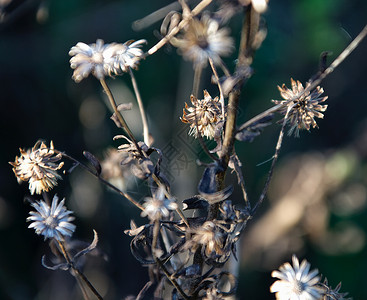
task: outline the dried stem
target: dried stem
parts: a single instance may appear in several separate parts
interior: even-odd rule
[[[285,126],[286,126],[288,119],[289,112],[293,109],[293,106],[289,106],[285,115],[280,133],[279,134],[278,140],[276,146],[275,151],[270,169],[262,192],[260,196],[258,201],[254,207],[252,211],[252,215],[256,212],[257,208],[261,205],[267,193],[269,186],[273,173],[275,165],[278,159],[283,139]]]
[[[220,101],[222,108],[222,113],[223,121],[225,118],[225,109],[224,96],[223,92],[219,79],[218,74],[212,59],[210,58],[209,57],[209,62],[215,78],[217,83],[220,95]]]
[[[175,27],[164,37],[154,46],[150,49],[148,50],[147,55],[151,55],[153,54],[166,44],[173,37],[182,29],[186,26],[191,19],[198,14],[213,1],[211,0],[203,0],[194,8],[188,16],[184,19]]]
[[[197,65],[194,70],[194,76],[193,87],[192,94],[196,97],[198,97],[199,90],[201,77],[202,72],[203,68],[202,65]]]
[[[150,146],[149,130],[147,120],[146,115],[141,97],[140,93],[138,88],[136,79],[131,68],[129,68],[129,72],[134,90],[138,104],[142,121],[143,126],[143,130],[144,142],[146,145]]]
[[[132,141],[141,155],[143,156],[143,154],[133,134],[127,124],[120,111],[118,110],[116,102],[110,89],[104,79],[103,78],[99,80],[109,100],[111,106],[118,120],[122,127],[128,135],[129,137]]]
[[[80,279],[85,283],[92,292],[98,299],[103,300],[103,298],[94,287],[83,273],[75,266],[73,262],[70,258],[64,245],[62,241],[58,241],[58,244],[60,248],[65,259],[69,265]],[[86,296],[87,298],[85,299],[88,299],[88,296]],[[84,290],[83,295],[85,292]],[[82,290],[83,292],[83,287]]]

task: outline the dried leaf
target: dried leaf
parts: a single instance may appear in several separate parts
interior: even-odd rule
[[[41,262],[44,267],[51,270],[62,270],[66,271],[66,270],[70,269],[70,265],[66,263],[59,264],[52,266],[48,266],[45,261],[45,255],[42,256],[42,260]]]
[[[92,243],[86,248],[77,253],[73,258],[73,260],[74,262],[82,256],[83,256],[90,252],[96,248],[98,243],[98,237],[97,233],[93,228],[94,237]]]
[[[196,195],[192,197],[184,200],[183,201],[183,210],[196,209],[206,209],[209,205],[209,204],[204,198],[199,195]]]

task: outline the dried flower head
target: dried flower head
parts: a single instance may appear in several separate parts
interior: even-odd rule
[[[59,198],[55,195],[52,201],[51,208],[45,201],[41,200],[31,204],[38,212],[31,211],[29,216],[26,220],[32,222],[28,228],[34,228],[37,235],[43,235],[45,240],[47,238],[59,240],[59,241],[63,240],[65,236],[72,236],[76,226],[70,223],[70,222],[74,220],[74,216],[70,216],[73,212],[66,209],[64,205],[65,199],[58,203]]]
[[[167,199],[165,196],[165,190],[163,187],[159,187],[153,197],[146,197],[143,205],[144,209],[141,214],[142,217],[147,216],[151,221],[155,221],[159,220],[163,217],[169,217],[170,211],[175,210],[179,207],[173,198]]]
[[[137,69],[141,58],[142,58],[144,53],[142,49],[140,49],[146,42],[146,40],[141,40],[135,41],[131,40],[126,42],[123,44],[119,44],[115,43],[110,45],[104,52],[106,58],[105,61],[105,68],[109,75],[113,74],[117,75],[123,72],[128,72],[129,68]]]
[[[220,101],[218,97],[213,99],[208,92],[204,89],[204,99],[199,100],[194,96],[192,94],[190,99],[193,107],[189,107],[186,102],[183,111],[183,115],[181,119],[182,122],[190,124],[190,129],[189,134],[197,138],[199,132],[201,136],[205,136],[209,139],[213,139],[215,134],[216,125],[223,120]]]
[[[310,264],[304,259],[300,265],[297,257],[294,255],[292,256],[293,268],[288,262],[279,267],[279,271],[276,270],[272,272],[272,277],[280,279],[274,282],[270,288],[271,293],[276,293],[276,299],[283,300],[317,300],[321,298],[323,290],[319,284],[320,277],[318,275],[318,270],[316,269],[310,272]]]
[[[339,293],[339,291],[341,287],[341,283],[340,283],[333,289],[328,285],[328,281],[325,277],[324,283],[323,281],[322,285],[325,289],[324,295],[322,299],[323,300],[350,300],[353,298],[344,298],[349,294],[347,293]]]
[[[211,254],[218,255],[223,255],[224,251],[225,235],[223,231],[211,221],[206,221],[203,225],[197,228],[189,230],[187,234],[193,235],[187,241],[184,248],[193,250],[194,251],[200,246],[202,245],[205,255],[210,258]]]
[[[226,56],[230,55],[233,49],[234,45],[233,39],[229,35],[229,30],[225,28],[219,29],[219,23],[215,20],[204,14],[201,19],[193,18],[189,23],[180,37],[174,38],[170,41],[174,46],[179,48],[179,52],[187,59],[193,61],[195,67],[199,65],[204,66],[207,64],[209,58],[213,60],[214,63],[219,63],[221,60],[220,56]]]
[[[324,90],[319,86],[311,92],[308,91],[304,94],[304,90],[310,86],[310,82],[307,83],[305,89],[299,81],[295,81],[291,78],[292,89],[288,89],[284,84],[280,87],[278,86],[280,93],[284,100],[273,100],[274,103],[279,104],[285,104],[281,112],[285,115],[289,107],[290,109],[288,117],[288,122],[291,126],[289,133],[290,135],[295,130],[296,137],[298,134],[300,129],[305,129],[310,130],[311,124],[313,128],[318,127],[314,117],[321,118],[325,117],[322,113],[327,109],[327,105],[321,105],[320,103],[325,101],[328,97],[322,97]]]
[[[110,51],[105,51],[109,46],[108,44],[104,45],[104,40],[98,39],[95,43],[88,45],[84,43],[79,42],[69,50],[69,55],[73,57],[70,60],[70,68],[75,69],[72,77],[77,83],[89,76],[90,72],[98,79],[103,79],[107,75],[106,70],[105,64],[106,54],[111,55]]]
[[[33,148],[26,151],[20,148],[21,157],[16,156],[15,162],[9,162],[14,167],[13,171],[19,182],[24,181],[29,182],[29,189],[32,195],[35,193],[40,194],[44,191],[48,191],[57,185],[57,179],[61,179],[61,176],[56,171],[63,167],[64,162],[56,163],[61,159],[62,155],[60,153],[55,155],[54,146],[52,140],[49,149],[42,141],[38,141]]]
[[[219,0],[220,6],[218,12],[217,10],[217,15],[224,21],[228,21],[232,16],[243,11],[243,6],[247,6],[251,3],[255,11],[259,13],[263,13],[267,10],[267,6],[268,0]]]

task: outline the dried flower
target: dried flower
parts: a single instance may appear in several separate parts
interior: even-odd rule
[[[228,56],[232,52],[234,43],[232,38],[228,36],[229,30],[225,28],[219,29],[219,24],[216,20],[212,19],[207,15],[203,15],[201,19],[194,18],[189,23],[180,37],[171,39],[171,42],[174,46],[179,48],[179,52],[187,59],[193,61],[194,66],[205,66],[209,58],[213,60],[214,63],[219,63],[221,60],[220,56]]]
[[[344,298],[349,294],[347,293],[339,293],[339,291],[341,287],[341,283],[340,283],[333,289],[328,285],[328,281],[325,277],[325,279],[322,285],[325,289],[324,296],[322,299],[323,300],[351,300],[351,298]]]
[[[293,268],[288,262],[279,267],[279,271],[276,270],[272,272],[272,277],[279,278],[270,288],[271,293],[276,293],[276,299],[283,300],[318,300],[322,295],[323,290],[319,285],[319,278],[317,268],[310,272],[310,264],[304,259],[300,265],[297,257],[294,255],[292,256]]]
[[[145,198],[145,202],[143,205],[145,209],[144,210],[141,214],[142,217],[147,216],[150,220],[155,221],[159,220],[163,217],[168,217],[169,215],[169,211],[171,210],[175,210],[179,207],[173,198],[167,199],[165,196],[165,190],[163,187],[159,187],[153,197],[147,197]]]
[[[211,254],[220,255],[224,254],[224,250],[225,236],[223,231],[211,221],[206,221],[203,225],[197,228],[188,231],[188,234],[191,234],[193,236],[186,241],[185,248],[190,249],[194,251],[201,245],[203,248],[206,256],[209,257]]]
[[[29,188],[32,195],[35,193],[40,194],[44,191],[48,191],[57,185],[57,179],[61,179],[61,176],[56,171],[63,167],[64,162],[57,163],[62,157],[60,153],[55,156],[54,146],[52,140],[49,148],[42,142],[38,141],[31,150],[27,150],[27,152],[20,148],[21,157],[16,156],[15,162],[9,163],[14,167],[13,170],[17,178],[18,182],[25,181],[29,181]]]
[[[196,139],[199,131],[201,136],[205,136],[209,139],[213,139],[215,134],[216,125],[223,120],[221,109],[221,104],[218,97],[213,99],[208,92],[204,90],[204,100],[198,100],[195,96],[191,95],[190,99],[193,107],[188,107],[187,103],[185,103],[185,107],[183,110],[183,115],[181,119],[182,122],[190,124],[190,128],[189,135],[193,135]]]
[[[267,10],[267,6],[268,0],[219,0],[220,6],[219,11],[218,9],[217,14],[223,21],[227,21],[235,14],[243,11],[243,6],[247,6],[251,3],[255,11],[259,13],[259,14],[263,13]]]
[[[319,86],[310,93],[308,90],[305,94],[304,91],[305,89],[299,81],[295,81],[291,78],[292,89],[288,89],[284,84],[280,87],[278,86],[281,96],[286,100],[273,100],[274,103],[279,104],[283,104],[282,113],[285,114],[290,106],[288,118],[288,123],[292,126],[289,132],[290,136],[294,130],[297,137],[300,129],[305,129],[310,130],[310,125],[314,128],[318,126],[314,118],[322,118],[325,116],[321,113],[327,109],[327,105],[320,105],[320,103],[325,101],[328,97],[320,97],[324,90]],[[310,81],[306,85],[306,89],[311,85]]]
[[[30,217],[27,218],[27,221],[32,221],[28,228],[34,228],[37,235],[43,235],[45,239],[47,238],[59,240],[59,241],[63,240],[65,236],[72,236],[76,226],[70,223],[70,222],[74,220],[74,216],[69,216],[74,212],[67,210],[64,206],[65,199],[58,203],[59,198],[55,195],[52,201],[51,207],[44,201],[37,201],[31,205],[37,210],[37,212],[33,211],[30,212]]]
[[[146,40],[141,40],[135,41],[131,40],[126,42],[123,44],[112,44],[109,48],[104,51],[105,56],[109,58],[105,60],[105,66],[109,74],[113,74],[117,75],[123,72],[128,72],[129,68],[137,69],[140,60],[143,56],[144,53],[142,49],[140,49],[142,45],[146,43]]]
[[[72,69],[75,69],[72,77],[77,83],[89,76],[90,72],[98,79],[103,79],[106,74],[105,59],[105,53],[111,55],[110,51],[106,52],[105,51],[109,45],[104,45],[104,40],[98,39],[95,43],[88,45],[84,43],[79,42],[69,50],[69,55],[73,57],[70,60],[70,65]]]

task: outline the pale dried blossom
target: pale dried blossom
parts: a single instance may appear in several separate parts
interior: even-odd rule
[[[206,221],[203,225],[194,229],[189,230],[188,233],[191,237],[187,239],[187,241],[184,247],[185,249],[189,249],[195,251],[200,246],[202,246],[206,256],[209,257],[213,254],[216,255],[223,255],[224,253],[225,236],[223,230],[216,226],[214,222],[210,221]]]
[[[71,223],[69,223],[75,219],[71,215],[73,212],[66,209],[64,205],[65,199],[58,203],[59,198],[55,195],[52,201],[51,208],[45,201],[41,200],[31,204],[37,211],[31,211],[29,216],[26,220],[32,222],[28,228],[34,228],[37,235],[43,235],[45,240],[48,238],[53,239],[60,241],[64,240],[65,236],[72,236],[76,226]]]
[[[159,187],[153,197],[146,197],[143,205],[144,209],[141,214],[142,217],[148,216],[151,221],[157,221],[165,217],[169,217],[170,211],[175,210],[179,207],[173,198],[166,198],[165,194],[165,190],[163,187]]]
[[[109,45],[104,45],[104,40],[98,39],[95,43],[87,45],[86,43],[79,42],[69,50],[69,55],[73,57],[70,60],[70,67],[75,70],[72,77],[77,83],[87,77],[92,73],[97,79],[103,79],[107,74],[105,65],[106,53],[111,56],[111,52],[104,52]]]
[[[299,130],[303,129],[310,130],[311,125],[314,128],[318,126],[314,118],[323,118],[324,116],[323,112],[327,110],[327,105],[321,105],[320,103],[324,102],[328,97],[322,97],[324,90],[319,86],[311,92],[309,91],[303,92],[310,86],[310,82],[306,83],[305,89],[300,81],[295,81],[291,78],[292,89],[288,89],[283,83],[282,87],[277,86],[284,100],[273,100],[274,103],[279,104],[284,104],[284,105],[281,111],[285,115],[289,108],[288,121],[291,127],[289,133],[292,134],[294,130],[297,137]]]
[[[33,148],[26,151],[20,148],[21,157],[16,156],[15,162],[9,162],[14,167],[13,171],[19,183],[22,181],[29,182],[29,189],[32,195],[35,193],[40,194],[44,191],[48,191],[57,185],[57,179],[61,179],[61,176],[56,171],[63,167],[64,162],[56,163],[61,159],[62,155],[60,154],[55,154],[53,142],[51,141],[49,149],[43,142],[38,141]]]
[[[123,72],[128,72],[129,68],[137,69],[140,61],[144,54],[143,50],[141,49],[142,45],[146,43],[146,40],[141,40],[135,41],[131,40],[126,42],[123,44],[118,44],[116,43],[111,45],[105,52],[106,57],[109,57],[105,61],[105,66],[109,74],[113,74],[117,75]]]
[[[267,10],[268,4],[267,6],[268,0],[218,0],[221,4],[217,14],[223,21],[227,21],[228,20],[234,15],[243,11],[243,7],[252,4],[252,6],[256,12],[260,14],[265,12]]]
[[[232,53],[234,46],[234,41],[229,35],[229,30],[226,28],[219,29],[219,23],[205,14],[200,18],[202,19],[193,18],[189,23],[181,36],[171,39],[172,44],[179,49],[179,53],[181,53],[185,59],[193,61],[194,66],[205,66],[207,63],[209,58],[213,60],[214,63],[219,63],[221,60],[221,56],[228,56]]]
[[[216,127],[219,122],[223,120],[220,101],[218,97],[212,98],[208,92],[204,89],[204,99],[200,100],[195,97],[196,96],[191,95],[190,99],[193,107],[189,107],[186,102],[183,111],[183,115],[181,121],[184,123],[190,124],[190,128],[189,135],[193,135],[196,139],[199,131],[201,136],[205,136],[209,139],[214,139]]]
[[[91,74],[100,80],[107,76],[117,75],[123,72],[127,72],[129,68],[136,69],[140,60],[143,55],[143,51],[139,48],[147,41],[143,40],[135,41],[131,40],[121,44],[117,43],[105,44],[103,40],[99,39],[95,43],[88,45],[84,43],[80,42],[73,46],[69,52],[69,55],[73,57],[70,60],[70,65],[72,69],[75,69],[72,78],[77,82],[79,82]]]
[[[273,271],[271,275],[276,278],[281,279],[274,282],[270,288],[271,293],[275,293],[276,299],[281,300],[318,300],[322,297],[323,289],[319,284],[320,278],[318,275],[318,271],[316,268],[310,272],[310,264],[304,259],[300,265],[298,259],[294,254],[292,257],[293,266],[288,262],[279,267],[279,271],[277,270]]]

